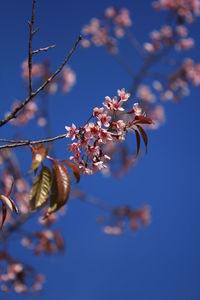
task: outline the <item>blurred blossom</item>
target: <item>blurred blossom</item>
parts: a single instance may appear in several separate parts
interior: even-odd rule
[[[11,123],[16,126],[22,126],[29,122],[30,120],[34,118],[37,111],[38,111],[38,107],[36,103],[32,101],[31,101],[29,102],[28,102],[21,112],[17,117],[16,119],[11,120]],[[20,103],[17,101],[15,101],[12,106],[12,110],[14,110]]]
[[[159,0],[153,2],[153,7],[157,10],[164,9],[168,9],[176,13],[179,18],[179,21],[182,22],[186,21],[186,22],[190,23],[194,21],[194,17],[200,15],[200,0]]]
[[[143,84],[144,85],[140,85],[138,89],[138,94],[137,92],[139,99],[141,99],[143,101],[150,102],[148,103],[153,103],[155,100],[155,95],[153,94],[148,86]]]
[[[162,50],[165,47],[170,47],[174,46],[176,51],[177,50],[187,50],[193,47],[194,45],[194,39],[192,38],[187,37],[188,33],[188,31],[186,27],[182,25],[178,26],[176,26],[175,30],[174,28],[168,25],[163,25],[160,30],[155,30],[151,32],[150,37],[152,41],[153,42],[144,43],[144,48],[147,52],[152,53]]]
[[[32,75],[33,79],[35,77],[42,77],[44,74],[44,66],[41,64],[34,64],[33,62],[32,67]],[[22,77],[24,80],[28,80],[29,79],[29,75],[28,60],[24,60],[26,61],[23,61],[22,66]]]
[[[64,68],[62,72],[62,80],[63,78],[62,85],[62,92],[65,93],[69,93],[67,92],[71,91],[72,87],[75,85],[76,81],[76,76],[74,71],[72,71],[72,69],[68,66]]]
[[[7,292],[13,289],[16,293],[24,293],[32,291],[36,292],[40,290],[41,289],[44,282],[44,276],[40,274],[36,274],[33,268],[27,265],[25,265],[19,262],[12,258],[5,252],[1,251],[0,254],[0,282],[1,290],[5,292]]]
[[[84,26],[82,30],[84,37],[82,41],[82,45],[85,49],[92,45],[99,46],[105,46],[111,54],[115,54],[117,51],[116,39],[121,38],[125,35],[126,29],[132,25],[132,23],[129,10],[124,8],[122,9],[117,9],[113,7],[108,7],[105,11],[103,19],[92,18],[89,24]]]

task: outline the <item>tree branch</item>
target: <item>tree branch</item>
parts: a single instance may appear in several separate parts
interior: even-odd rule
[[[34,33],[33,29],[35,16],[35,10],[36,0],[33,0],[32,13],[31,22],[29,22],[30,33],[29,36],[29,44],[28,59],[29,75],[29,96],[31,96],[33,91],[32,88],[32,40]]]
[[[40,48],[36,50],[32,51],[32,54],[36,54],[40,52],[45,52],[52,48],[55,48],[57,46],[55,45],[51,45],[43,48]]]
[[[80,34],[79,36],[70,52],[63,62],[57,69],[39,88],[34,92],[30,95],[20,104],[11,112],[2,120],[0,122],[0,127],[1,127],[7,123],[12,119],[16,118],[16,114],[20,112],[28,102],[39,94],[57,75],[61,72],[63,68],[70,58],[75,50],[77,46],[82,38],[82,37]]]
[[[55,141],[56,140],[62,139],[66,137],[67,133],[63,134],[62,134],[55,137],[39,140],[32,141],[30,140],[22,140],[18,141],[8,140],[4,139],[0,140],[0,142],[6,140],[8,144],[7,144],[0,146],[0,150],[3,149],[7,148],[12,148],[26,146],[38,144],[42,143],[51,142]]]

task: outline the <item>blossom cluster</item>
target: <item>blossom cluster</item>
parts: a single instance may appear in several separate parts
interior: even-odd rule
[[[117,9],[113,7],[108,7],[104,13],[104,18],[101,19],[93,18],[88,25],[85,25],[82,30],[82,32],[85,37],[82,42],[82,46],[86,48],[93,44],[96,46],[105,46],[109,52],[113,53],[117,52],[116,39],[124,36],[127,28],[131,26],[132,23],[129,10],[124,8],[122,9]]]
[[[12,289],[17,293],[23,293],[32,291],[35,292],[40,291],[44,282],[44,277],[40,274],[36,274],[33,268],[20,262],[19,262],[8,255],[7,252],[1,251],[0,254],[0,279],[1,285],[0,287],[2,291],[6,292]]]
[[[157,51],[159,51],[165,47],[168,47],[175,46],[175,49],[180,51],[181,50],[187,50],[194,46],[194,39],[190,37],[186,36],[188,35],[188,29],[183,25],[179,25],[174,28],[173,27],[168,25],[164,25],[160,30],[155,30],[151,32],[150,36],[152,40],[152,42],[150,43],[146,43],[145,42],[144,47],[147,52],[153,53]]]
[[[82,173],[91,175],[98,170],[105,170],[107,166],[106,162],[112,158],[103,150],[107,143],[124,141],[127,134],[130,129],[137,131],[136,124],[144,122],[146,117],[138,103],[135,103],[130,111],[127,111],[123,108],[124,102],[125,104],[131,95],[123,89],[117,91],[118,97],[116,96],[111,99],[109,96],[106,96],[102,108],[95,107],[93,110],[93,114],[91,118],[93,118],[95,122],[90,122],[81,127],[77,128],[75,124],[70,127],[66,126],[67,133],[66,137],[72,139],[73,143],[69,145],[68,151],[72,152],[73,154],[70,158],[78,165]],[[131,122],[129,117],[127,120],[124,116],[131,115]],[[151,120],[148,120],[147,124],[151,124]],[[142,120],[137,119],[141,116]]]
[[[163,100],[178,100],[181,98],[180,97],[188,95],[190,91],[189,89],[189,85],[192,84],[195,86],[199,86],[200,84],[200,63],[195,63],[192,59],[188,58],[186,58],[183,63],[178,69],[178,70],[171,74],[168,81],[167,86],[165,91],[161,93],[161,96]]]
[[[55,230],[45,229],[46,230],[37,231],[30,234],[22,239],[22,245],[27,248],[31,250],[33,250],[34,255],[39,255],[42,253],[52,254],[62,250],[64,249],[64,241],[59,231]]]
[[[42,110],[39,109],[37,103],[34,101],[27,103],[27,104],[17,118],[11,121],[12,124],[16,126],[23,126],[31,120],[36,117],[38,126],[42,127],[46,126],[47,122],[46,118],[43,115]],[[58,89],[58,86],[60,86],[63,93],[69,93],[76,82],[76,75],[74,71],[68,66],[66,66],[61,73],[60,76],[55,78],[48,86],[46,90],[47,93],[52,95],[56,93]],[[33,82],[36,87],[46,81],[52,74],[50,68],[48,61],[43,63],[32,63],[32,76]],[[22,64],[22,77],[26,85],[28,84],[29,76],[29,71],[28,62],[26,59]],[[12,105],[12,111],[19,105],[19,101],[15,101]]]
[[[113,210],[111,215],[110,218],[110,222],[106,225],[103,228],[104,233],[109,235],[113,235],[115,236],[123,234],[125,230],[126,226],[126,222],[127,220],[129,224],[129,228],[133,231],[134,231],[138,230],[141,225],[146,226],[150,224],[151,223],[150,208],[149,206],[145,205],[137,209],[130,209],[128,206],[118,207]],[[100,223],[104,223],[104,221],[102,218],[97,220]]]
[[[200,0],[159,0],[153,2],[153,6],[156,10],[167,9],[174,11],[177,15],[179,19],[179,22],[183,22],[185,21],[188,23],[190,23],[194,21],[194,16],[199,16],[200,14]]]
[[[74,71],[68,66],[66,66],[61,73],[60,77],[55,78],[48,86],[48,89],[47,89],[50,94],[54,94],[57,90],[58,88],[58,84],[60,84],[63,93],[67,93],[71,91],[72,88],[76,82],[76,75]],[[32,78],[35,79],[39,79],[44,81],[48,79],[51,75],[50,67],[48,62],[45,62],[40,64],[36,63],[32,63]],[[25,82],[27,82],[29,78],[29,71],[28,62],[26,59],[22,64],[22,77]]]

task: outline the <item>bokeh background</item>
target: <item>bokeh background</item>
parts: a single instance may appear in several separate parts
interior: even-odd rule
[[[82,299],[142,300],[146,299],[197,300],[200,296],[200,196],[199,181],[200,151],[199,126],[200,96],[199,89],[192,89],[190,95],[176,104],[166,102],[166,123],[157,130],[149,131],[149,151],[128,174],[120,179],[104,177],[100,174],[82,179],[80,185],[88,193],[117,206],[127,203],[136,208],[144,204],[149,204],[152,209],[152,225],[134,233],[127,231],[124,235],[115,237],[105,235],[95,221],[97,216],[103,213],[98,208],[76,201],[69,201],[67,214],[59,220],[59,224],[66,241],[66,253],[57,256],[36,258],[16,243],[13,247],[15,254],[31,264],[46,275],[46,282],[42,293],[37,296],[26,296],[0,293],[1,299],[35,299],[52,300],[56,298],[73,300]],[[40,29],[34,40],[34,48],[55,43],[57,48],[39,56],[37,60],[49,59],[54,70],[71,48],[83,25],[88,23],[93,16],[100,17],[107,6],[127,7],[131,12],[134,33],[141,42],[149,40],[148,34],[152,29],[159,28],[164,14],[156,14],[151,7],[151,1],[105,1],[76,0],[72,1],[56,0],[58,1],[37,1],[36,22]],[[78,124],[85,122],[95,106],[99,106],[106,95],[114,96],[118,88],[124,87],[128,89],[131,84],[131,79],[112,57],[102,48],[91,48],[86,50],[79,48],[70,60],[70,65],[77,74],[77,84],[68,95],[58,93],[50,98],[50,114],[53,126],[53,135],[65,132],[64,125],[70,125],[72,121]],[[17,1],[8,0],[0,3],[0,29],[1,43],[0,54],[1,118],[10,108],[14,99],[23,100],[26,94],[21,77],[21,63],[27,57],[28,37],[28,28],[27,21],[30,17],[32,1],[23,0]],[[140,63],[136,54],[123,39],[119,42],[121,49],[135,70],[139,69]],[[25,138],[43,138],[44,132],[33,123],[22,130]],[[25,174],[29,168],[31,157],[28,150],[21,149],[16,152],[21,161]],[[65,139],[55,144],[57,156],[61,158],[67,157],[67,143]],[[192,30],[197,42],[193,54],[198,60],[200,41],[198,26],[194,25]],[[12,137],[14,127],[7,125],[1,129],[1,137]],[[34,226],[34,222],[30,222],[28,226]]]

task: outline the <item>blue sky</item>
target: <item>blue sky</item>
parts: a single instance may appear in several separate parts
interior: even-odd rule
[[[74,300],[78,299],[141,300],[169,300],[197,300],[200,296],[200,220],[199,216],[200,206],[199,173],[200,154],[199,125],[200,96],[199,89],[192,89],[191,95],[177,104],[166,103],[166,124],[156,131],[149,132],[149,151],[125,177],[118,179],[114,178],[106,179],[99,174],[84,178],[80,184],[84,190],[109,203],[120,205],[127,203],[135,208],[148,203],[152,208],[152,225],[135,233],[128,232],[120,237],[105,236],[94,220],[102,211],[89,205],[74,201],[69,203],[67,214],[58,222],[66,241],[66,253],[59,256],[34,258],[20,247],[15,247],[15,255],[20,257],[23,252],[24,259],[46,274],[47,281],[41,298],[50,300],[56,298]],[[44,56],[52,61],[52,68],[56,68],[68,52],[79,34],[82,26],[95,16],[99,17],[107,6],[128,7],[131,11],[135,34],[140,41],[148,41],[148,32],[159,25],[164,15],[154,14],[149,1],[85,1],[75,0],[70,2],[62,0],[52,1],[44,0],[37,4],[36,23],[41,28],[34,41],[35,48],[56,43],[56,48]],[[131,80],[112,57],[102,48],[85,50],[79,48],[72,57],[70,64],[77,74],[77,83],[70,94],[50,97],[50,111],[54,135],[64,133],[64,127],[74,121],[79,124],[85,121],[91,113],[93,107],[99,105],[107,94],[113,96],[118,88],[129,88]],[[20,77],[21,63],[27,56],[28,32],[27,21],[30,15],[31,1],[8,1],[1,3],[0,16],[1,50],[0,62],[1,68],[0,76],[1,88],[1,119],[10,106],[14,99],[24,99],[26,92]],[[135,52],[122,40],[121,47],[136,71],[140,65]],[[44,132],[36,127],[30,126],[23,130],[24,137],[39,138],[44,136]],[[66,158],[67,141],[61,141],[56,144],[57,157]],[[8,125],[1,129],[1,137],[12,137],[13,128]],[[197,38],[197,44],[193,54],[199,60],[199,33],[194,25],[193,33]],[[23,298],[12,294],[0,294],[4,300]],[[22,161],[25,174],[30,164],[30,155],[27,153],[27,161]],[[19,157],[23,158],[25,150],[18,150]],[[36,299],[32,296],[26,299]]]

